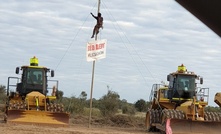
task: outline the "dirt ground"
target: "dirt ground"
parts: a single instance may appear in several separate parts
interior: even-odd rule
[[[85,117],[76,117],[71,120],[72,124],[68,127],[63,127],[43,126],[30,125],[16,124],[7,124],[3,122],[3,120],[0,121],[0,134],[158,134],[156,133],[148,133],[143,126],[138,123],[139,124],[131,124],[131,121],[130,121],[118,116],[119,117],[114,118],[109,121],[101,119],[92,119],[92,124],[90,128],[88,126],[88,119]]]
[[[66,128],[55,128],[47,126],[42,126],[24,125],[12,125],[0,123],[0,133],[5,134],[150,134],[152,133],[148,133],[144,130],[133,128],[128,128],[110,127],[99,127],[91,126],[91,128],[88,128],[88,126],[76,125],[71,125],[70,127]]]

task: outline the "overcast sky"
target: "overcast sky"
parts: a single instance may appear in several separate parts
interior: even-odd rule
[[[221,62],[221,38],[212,31],[186,10],[173,0],[109,0],[101,0],[101,12],[104,19],[104,28],[99,35],[99,39],[107,39],[107,57],[96,62],[93,97],[97,99],[107,93],[107,86],[120,95],[121,99],[125,99],[129,102],[133,103],[139,99],[149,100],[149,95],[151,90],[152,84],[165,81],[168,74],[177,70],[177,66],[183,63],[189,71],[193,71],[204,78],[204,85],[199,85],[202,87],[210,87],[210,99],[209,104],[216,106],[213,101],[215,93],[220,91]],[[63,91],[65,96],[74,96],[78,97],[83,90],[90,96],[92,66],[92,62],[86,62],[86,45],[91,39],[92,30],[96,22],[94,18],[90,16],[90,12],[97,13],[97,0],[31,0],[21,0],[17,1],[13,0],[0,0],[0,44],[1,48],[0,59],[0,84],[7,86],[7,76],[20,76],[15,74],[15,69],[17,66],[28,65],[31,57],[36,56],[39,60],[39,65],[48,67],[55,70],[55,79],[59,80],[59,90]]]

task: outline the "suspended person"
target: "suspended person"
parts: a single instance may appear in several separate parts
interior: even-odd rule
[[[92,12],[91,15],[97,20],[97,24],[94,26],[93,33],[91,38],[94,38],[95,32],[97,36],[98,32],[99,34],[99,29],[102,28],[103,30],[103,16],[102,18],[101,13],[98,13],[98,16],[94,16]]]

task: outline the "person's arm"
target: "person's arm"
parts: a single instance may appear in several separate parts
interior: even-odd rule
[[[96,20],[98,18],[92,14],[94,13],[90,13]]]

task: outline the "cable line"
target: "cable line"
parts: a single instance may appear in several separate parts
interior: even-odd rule
[[[122,32],[123,31],[121,27],[119,25],[114,17],[108,9],[108,8],[103,0],[103,3],[102,3],[107,11],[107,12],[113,19],[116,23],[117,27],[114,25],[114,27],[117,32],[117,33],[125,46],[127,49],[127,50],[131,57],[133,61],[136,65],[136,68],[137,66],[139,72],[143,78],[146,83],[147,83],[147,82],[144,76],[143,75],[143,74],[139,68],[137,64],[130,51],[129,50],[129,49],[126,45],[125,40],[124,42],[121,35],[118,31],[119,28]],[[128,42],[132,47],[134,51],[139,58],[142,63],[146,69],[150,74],[152,78],[156,81],[156,79],[152,74],[145,64],[144,65],[144,61],[143,61],[138,53],[128,38],[124,32],[123,33],[123,34]]]
[[[63,56],[62,56],[55,69],[55,72],[57,70],[58,66],[59,66],[66,55],[68,51],[71,47],[76,38],[81,30],[82,30],[84,25],[88,18],[90,14],[88,14],[86,18],[80,27],[72,40],[69,45]],[[96,4],[96,2],[91,10],[92,11]]]

